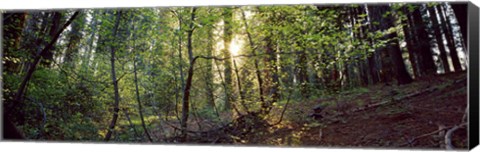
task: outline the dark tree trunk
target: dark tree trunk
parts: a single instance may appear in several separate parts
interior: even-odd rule
[[[192,83],[192,79],[194,72],[194,66],[195,60],[198,58],[195,58],[191,60],[190,66],[187,74],[187,78],[184,92],[183,97],[182,111],[181,126],[182,130],[181,141],[185,142],[187,139],[187,123],[189,115],[189,105],[190,91]]]
[[[141,102],[140,97],[138,86],[137,68],[136,63],[136,57],[134,60],[134,80],[136,92],[136,96],[137,100],[139,113],[142,124],[143,130],[144,128],[144,132],[151,143],[152,142],[153,142],[151,137],[149,133],[145,124],[145,122],[143,114],[143,110]]]
[[[19,88],[18,89],[15,97],[15,101],[17,102],[21,102],[23,98],[23,96],[27,83],[30,79],[36,69],[36,67],[40,61],[41,61],[42,57],[41,55],[37,55],[34,59],[21,83]],[[68,25],[70,25],[75,18],[77,15],[78,17],[78,12],[75,12],[72,16],[63,26],[52,38],[47,46],[39,52],[39,54],[43,54],[43,52],[47,52],[46,51],[51,49],[58,39],[61,33],[65,30]]]
[[[261,72],[259,68],[259,62],[257,58],[255,58],[254,61],[255,71],[257,79],[259,90],[259,96],[261,103],[264,103],[265,101],[263,91],[263,79],[261,75]],[[255,45],[252,39],[251,33],[250,33],[248,24],[245,15],[245,13],[242,9],[242,19],[244,23],[245,30],[247,35],[250,48],[252,52],[251,54],[254,55],[256,55]]]
[[[246,112],[249,112],[249,110],[246,105],[245,103],[245,99],[244,94],[242,90],[242,84],[241,79],[239,73],[238,67],[237,66],[235,58],[233,61],[233,65],[234,67],[235,73],[237,80],[237,85],[238,91],[240,98],[241,105],[242,105]]]
[[[206,67],[205,82],[207,94],[207,104],[209,108],[214,109],[215,109],[216,105],[215,107],[214,87],[214,82],[213,77],[214,79],[213,66],[212,61],[208,60],[207,59]],[[214,47],[213,46],[213,34],[211,29],[208,29],[208,41],[207,48],[208,48],[207,52],[207,56],[213,56]]]
[[[442,24],[441,25],[444,32],[447,40],[447,44],[450,52],[450,57],[451,57],[455,72],[462,71],[461,63],[460,62],[457,51],[455,45],[455,43],[450,21],[447,15],[445,9],[447,9],[443,7],[443,10],[441,5],[437,5],[437,10],[439,10],[439,13]]]
[[[190,66],[188,71],[187,78],[185,86],[183,93],[182,112],[181,125],[182,131],[181,140],[186,142],[187,138],[187,134],[186,129],[187,131],[187,125],[189,114],[189,108],[190,104],[189,100],[190,94],[190,90],[192,82],[193,72],[194,65],[196,58],[193,57],[193,53],[192,38],[194,30],[195,15],[196,11],[197,8],[193,7],[191,11],[191,17],[188,31],[187,36],[188,34],[187,41],[187,49],[189,56]]]
[[[232,32],[233,26],[233,9],[231,8],[224,8],[223,14],[224,23],[223,36],[224,44],[224,48],[222,52],[224,58],[230,58],[231,56],[230,49],[230,45],[232,38],[233,30]],[[232,61],[229,59],[225,60],[224,61],[224,74],[227,92],[233,90],[232,67]],[[225,110],[228,111],[231,109],[231,105],[233,101],[233,97],[232,95],[227,93],[226,95],[225,104]]]
[[[422,18],[422,15],[420,11],[420,8],[416,8],[413,12],[412,15],[413,23],[415,28],[415,32],[417,36],[416,39],[418,51],[418,54],[420,58],[419,62],[421,62],[420,67],[421,72],[420,70],[422,76],[425,75],[432,75],[436,74],[436,67],[433,58],[432,51],[431,53],[430,39],[426,30],[426,26]],[[421,7],[420,5],[416,5],[417,7]]]
[[[52,38],[46,47],[40,51],[39,52],[37,56],[36,55],[33,61],[29,67],[27,72],[22,81],[15,95],[14,102],[19,105],[23,105],[23,99],[24,91],[26,90],[27,84],[36,69],[36,67],[40,62],[42,58],[41,54],[47,50],[51,49],[51,48],[58,39],[61,33],[65,30],[67,26],[69,26],[78,14],[78,12],[75,12],[72,16],[60,29]],[[12,110],[7,109],[3,109],[5,110],[5,116],[8,116],[11,112],[12,114]],[[20,117],[24,117],[22,116],[17,116]]]
[[[460,27],[460,29],[464,42],[468,42],[467,27],[468,29],[467,25],[468,11],[468,7],[467,3],[452,3],[450,4],[453,10]]]
[[[362,64],[364,67],[363,72],[366,77],[366,84],[370,84],[377,83],[372,79],[374,79],[374,75],[372,75],[372,67],[370,67],[369,62],[370,55],[368,49],[364,49],[364,54],[366,57]],[[368,22],[369,21],[365,19],[363,22],[359,22],[359,24],[362,24],[360,28],[360,38],[362,39],[361,44],[365,43],[370,44],[371,42],[372,41],[367,38],[368,26],[366,25]],[[357,8],[358,15],[360,15],[367,14],[366,9],[367,9],[365,5],[362,6]]]
[[[132,128],[134,132],[135,138],[140,138],[140,135],[139,137],[138,132],[136,128],[131,120],[130,116],[129,115],[128,109],[126,107],[124,110],[125,117],[126,117],[128,122],[129,122],[130,127]]]
[[[413,81],[407,70],[403,61],[402,52],[400,48],[398,40],[396,40],[397,35],[395,31],[391,33],[386,35],[381,39],[388,40],[386,47],[378,49],[379,51],[389,53],[382,56],[389,57],[391,61],[389,63],[388,58],[382,66],[384,71],[387,71],[384,75],[386,82],[389,82],[388,78],[391,71],[397,80],[398,85],[407,84]],[[382,16],[382,14],[386,14],[387,11],[391,11],[389,6],[384,5],[382,6],[377,6],[372,10],[372,14],[379,14],[377,15],[373,15],[372,20],[380,23],[377,29],[380,30],[386,30],[394,26],[394,21],[392,15]]]
[[[140,96],[138,84],[137,67],[137,62],[138,54],[136,48],[135,40],[136,38],[135,33],[134,33],[133,40],[134,58],[133,60],[134,76],[135,89],[137,102],[138,104],[138,108],[141,121],[144,132],[150,142],[154,142],[153,141],[149,133],[145,124],[145,120],[144,120],[142,104],[140,98]],[[135,27],[132,28],[135,30]],[[136,31],[132,31],[134,32]]]
[[[268,37],[264,40],[266,43],[265,49],[267,55],[268,53],[268,57],[265,58],[266,67],[265,74],[266,80],[265,84],[267,87],[265,94],[269,94],[270,100],[266,100],[266,102],[263,102],[261,108],[262,106],[262,114],[268,114],[272,108],[272,104],[276,102],[279,98],[279,94],[278,90],[279,86],[278,67],[278,65],[276,57],[276,50],[274,45],[270,36],[266,36]]]
[[[440,53],[440,58],[442,62],[443,68],[444,66],[445,73],[451,72],[450,67],[448,61],[448,59],[442,37],[442,33],[439,26],[436,12],[434,7],[429,7],[428,9],[432,23],[433,27],[435,33],[434,34],[436,39],[437,45],[439,49]]]
[[[120,96],[118,88],[118,82],[116,77],[115,68],[115,58],[116,46],[113,46],[111,43],[110,50],[111,48],[110,54],[111,52],[111,57],[110,61],[111,65],[111,76],[114,87],[114,97],[115,95],[114,110],[113,117],[109,126],[108,129],[107,133],[104,139],[105,141],[109,141],[113,132],[118,118],[119,106]],[[118,27],[119,29],[119,24],[121,17],[122,12],[120,11],[118,12],[116,12],[116,19],[113,31],[113,34],[114,40],[116,36],[117,38]],[[115,40],[111,41],[114,42],[115,42]]]
[[[59,29],[61,18],[62,20],[62,13],[58,12],[53,12],[52,17],[52,21],[48,36],[46,37],[48,41],[49,40],[53,38]],[[42,53],[41,55],[43,56],[44,60],[42,60],[41,64],[46,66],[50,66],[52,61],[54,60],[54,52],[56,48],[55,46],[56,42],[55,42],[51,48],[43,52]]]
[[[405,39],[407,49],[409,54],[409,58],[412,68],[413,74],[415,77],[416,78],[420,77],[420,75],[418,69],[418,63],[415,45],[417,45],[415,43],[413,29],[412,25],[409,18],[410,16],[405,7],[404,7],[402,11],[406,14],[407,14],[405,19],[402,20],[403,27],[402,25],[402,27]]]
[[[367,63],[369,67],[369,74],[371,75],[372,83],[375,84],[380,82],[381,81],[379,71],[380,71],[378,63],[377,64],[378,52],[376,51],[372,52],[367,58]],[[370,16],[375,15],[370,13],[369,13],[368,19],[369,18],[368,22],[368,26],[363,27],[363,31],[372,30],[370,31],[375,31],[374,26],[372,22],[372,17]],[[371,45],[372,47],[374,43],[375,43],[372,38],[367,39],[367,43]],[[366,11],[367,10],[370,12],[371,8],[366,5],[363,7]]]

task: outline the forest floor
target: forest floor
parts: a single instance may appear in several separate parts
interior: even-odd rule
[[[290,111],[285,113],[286,117],[282,123],[272,127],[260,134],[250,134],[242,144],[286,146],[342,147],[385,148],[419,148],[432,149],[445,148],[445,132],[454,126],[462,123],[467,103],[467,87],[466,72],[427,77],[402,86],[382,84],[349,91],[343,91],[338,94],[312,101],[300,102],[293,104],[289,107]],[[308,118],[308,114],[313,113],[312,106],[324,103],[341,103],[348,106],[328,106],[332,107],[343,107],[342,109],[338,108],[325,109],[332,117],[327,116],[319,120]],[[467,131],[464,127],[454,132],[452,139],[453,145],[458,148],[467,148]],[[381,101],[387,101],[380,105]]]

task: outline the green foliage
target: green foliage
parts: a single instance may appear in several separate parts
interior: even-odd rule
[[[22,48],[29,51],[11,51],[3,59],[20,66],[2,77],[5,83],[4,92],[7,107],[15,107],[24,111],[16,117],[28,120],[20,126],[29,138],[74,140],[101,140],[105,134],[112,113],[114,100],[110,60],[114,57],[120,96],[120,116],[115,135],[119,141],[142,141],[144,137],[138,137],[130,125],[140,129],[141,119],[138,113],[142,110],[148,123],[169,118],[173,123],[180,116],[188,68],[193,67],[192,87],[190,91],[190,114],[197,113],[198,117],[220,123],[225,123],[233,112],[218,110],[225,102],[227,97],[232,96],[236,106],[243,102],[251,112],[257,112],[265,105],[275,109],[283,109],[288,101],[299,103],[338,93],[349,79],[334,78],[334,72],[341,72],[343,77],[349,64],[361,63],[374,54],[378,48],[386,46],[391,40],[384,39],[385,35],[398,31],[400,26],[394,27],[384,31],[372,31],[368,27],[382,24],[376,21],[370,23],[366,13],[352,14],[349,8],[361,8],[361,5],[352,5],[347,7],[335,6],[323,8],[310,5],[296,5],[292,6],[245,6],[234,8],[212,7],[199,7],[196,11],[194,22],[191,18],[191,8],[146,8],[114,10],[84,10],[81,15],[68,30],[63,33],[56,47],[53,64],[39,66],[29,81],[25,95],[26,99],[24,105],[17,105],[13,98],[37,49],[46,45],[39,40],[48,40],[41,31],[47,31],[49,26],[40,27],[42,22],[49,24],[49,18],[41,13],[35,13],[27,20],[33,23],[23,29]],[[237,64],[238,75],[232,74],[232,84],[227,84],[225,73],[229,67],[222,63],[233,58],[217,59],[233,52],[221,52],[223,46],[224,10],[233,13],[231,25],[233,36],[239,36],[242,43],[238,56],[234,58]],[[287,111],[287,119],[302,122],[308,121],[305,111],[297,112]],[[190,65],[187,43],[188,33],[192,34],[192,51],[194,56],[201,56],[194,65]],[[385,17],[399,15],[397,10],[401,9],[404,5],[393,5],[393,10],[381,15]],[[369,92],[366,88],[356,88],[347,92],[357,94]],[[114,30],[116,14],[121,12],[119,28]],[[128,108],[132,124],[127,121],[123,112]],[[138,84],[139,100],[144,109],[139,109],[136,93]],[[157,133],[168,129],[147,127]],[[134,60],[138,81],[134,81]],[[65,56],[72,56],[72,61],[65,61]],[[244,20],[241,16],[242,12],[249,15]],[[76,44],[76,47],[68,47],[70,43]],[[111,57],[110,51],[115,51],[115,56]],[[43,112],[47,119],[43,123]],[[409,9],[416,6],[405,5]],[[320,124],[310,124],[318,128]],[[8,39],[5,43],[14,43]],[[350,22],[349,17],[356,18]],[[190,29],[192,23],[194,28]]]

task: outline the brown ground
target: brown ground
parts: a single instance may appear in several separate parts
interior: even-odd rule
[[[426,135],[435,131],[442,127],[450,127],[461,124],[467,102],[466,73],[455,73],[422,79],[407,85],[397,86],[375,85],[361,91],[347,91],[333,97],[325,98],[315,101],[303,102],[291,105],[290,110],[286,112],[286,120],[262,133],[254,134],[247,139],[246,143],[286,146],[344,147],[401,148],[424,148],[431,149],[444,148],[445,137],[442,132]],[[411,93],[432,89],[436,90],[423,92],[416,96],[376,107],[346,114],[338,117],[315,120],[308,118],[308,114],[312,112],[311,108],[320,102],[342,103],[351,106],[345,106],[351,109],[396,97],[406,96]],[[467,130],[463,128],[454,133],[452,141],[454,146],[465,149],[467,144]],[[337,110],[341,112],[348,110],[331,108],[327,110],[334,114]]]

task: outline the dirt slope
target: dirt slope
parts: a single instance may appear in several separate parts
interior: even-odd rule
[[[337,147],[414,148],[424,148],[431,149],[444,148],[445,138],[444,134],[449,129],[438,130],[442,128],[450,128],[461,123],[467,103],[467,96],[466,73],[457,73],[421,79],[407,85],[399,86],[378,85],[367,88],[367,91],[360,92],[344,92],[336,96],[320,100],[292,105],[293,109],[298,109],[297,117],[299,121],[292,119],[272,128],[267,134],[255,135],[250,138],[248,143],[259,144],[294,146]],[[305,119],[313,106],[319,102],[340,103],[348,105],[346,109],[326,109],[332,111],[328,114],[334,115],[338,112],[355,111],[343,115],[319,120]],[[452,137],[453,145],[458,148],[467,148],[467,130],[463,128],[454,132]],[[374,107],[356,111],[351,109],[356,109],[391,99],[400,99]]]

